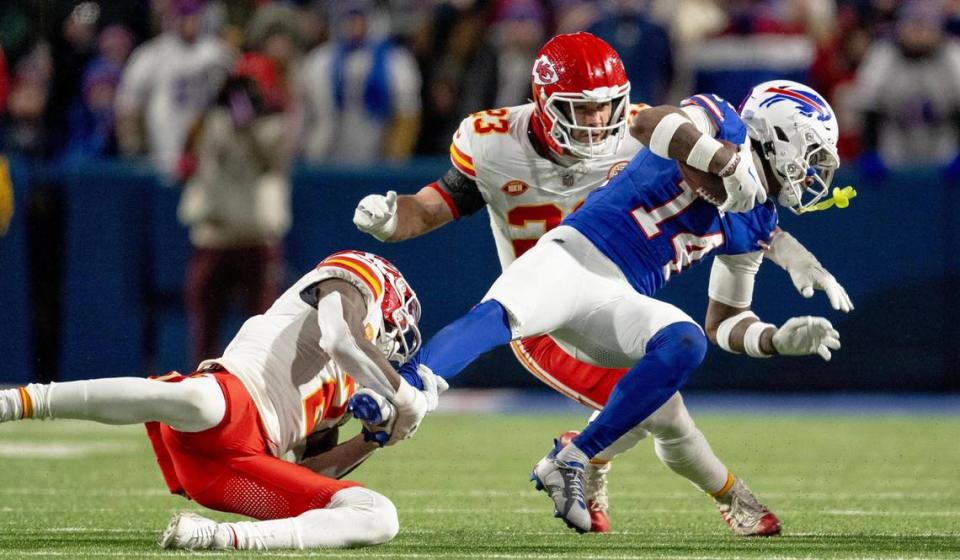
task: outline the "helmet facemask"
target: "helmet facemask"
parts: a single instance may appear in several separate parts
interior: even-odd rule
[[[626,86],[618,88],[603,87],[580,93],[557,92],[550,95],[543,105],[543,110],[548,118],[553,123],[551,134],[554,141],[569,154],[580,159],[587,159],[614,154],[618,151],[626,133],[627,125],[626,115],[628,104],[629,82]],[[576,108],[578,104],[604,104],[611,103],[610,116],[605,124],[597,126],[580,125],[576,121]],[[586,134],[586,141],[576,140],[577,132]]]
[[[382,304],[383,316],[383,324],[377,337],[376,344],[387,360],[397,362],[401,364],[405,362],[415,353],[419,350],[422,340],[418,325],[421,314],[421,308],[418,298],[402,277],[386,277],[389,285]]]
[[[766,158],[781,187],[777,202],[797,214],[804,213],[830,193],[832,179],[840,163],[836,149],[826,135],[808,121],[794,118],[787,130],[779,126],[772,126],[767,121],[755,118],[748,126],[752,135],[759,138]]]

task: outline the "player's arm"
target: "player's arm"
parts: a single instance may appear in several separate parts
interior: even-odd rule
[[[475,181],[457,169],[452,167],[443,177],[419,190],[415,195],[399,195],[393,190],[384,195],[368,195],[362,199],[355,210],[354,223],[360,229],[381,241],[396,242],[419,236],[442,226],[464,215],[472,214],[484,206],[485,202]]]
[[[700,118],[701,109],[695,106],[679,108],[666,105],[641,110],[630,123],[630,133],[659,157],[683,162],[698,170],[714,174],[722,178],[728,198],[720,208],[725,211],[736,212],[747,212],[757,203],[766,202],[766,192],[759,178],[759,174],[755,168],[749,142],[737,147],[725,145],[713,137],[717,129],[707,117]]]
[[[332,478],[340,479],[351,472],[373,454],[380,447],[375,441],[366,441],[362,433],[338,445],[334,439],[333,445],[318,453],[311,454],[305,453],[305,457],[298,463],[319,474]]]
[[[675,106],[664,105],[641,110],[634,118],[630,126],[630,134],[660,157],[686,162],[693,167],[709,173],[720,175],[738,155],[737,150],[723,145],[708,132],[700,130],[683,110]]]
[[[373,391],[388,400],[396,408],[397,416],[391,432],[391,443],[411,437],[425,414],[437,406],[435,400],[430,401],[425,393],[416,389],[398,374],[374,343],[365,336],[364,320],[366,316],[366,301],[358,289],[347,281],[338,279],[327,279],[308,288],[300,297],[317,308],[317,319],[321,334],[319,345],[342,370],[347,371],[358,384]]]
[[[839,334],[825,318],[808,316],[791,318],[779,327],[763,321],[750,309],[755,278],[762,259],[762,252],[737,255],[721,255],[716,258],[711,273],[707,314],[704,324],[708,339],[730,353],[745,353],[750,357],[762,358],[777,355],[807,355],[818,354],[825,360],[830,360],[831,352],[840,348]]]
[[[808,298],[812,297],[815,290],[821,290],[825,292],[833,308],[840,311],[847,312],[851,311],[854,307],[851,300],[843,286],[826,270],[813,254],[789,233],[778,228],[774,232],[773,237],[765,253],[766,258],[775,263],[788,272],[795,287],[803,297]]]

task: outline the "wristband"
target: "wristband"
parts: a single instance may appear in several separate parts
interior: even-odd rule
[[[709,172],[709,165],[715,155],[723,146],[717,139],[703,133],[700,138],[695,143],[686,159],[688,165],[704,172]]]
[[[758,318],[752,311],[747,310],[726,319],[720,323],[716,333],[717,344],[725,351],[736,354],[741,353],[732,349],[730,343],[730,335],[735,325],[747,318]]]
[[[674,113],[670,113],[661,119],[654,129],[651,138],[649,148],[651,152],[664,159],[670,159],[669,154],[669,146],[677,130],[683,124],[691,122],[680,114]]]
[[[760,347],[761,334],[769,327],[777,328],[776,326],[769,323],[757,321],[748,326],[744,336],[744,347],[747,355],[756,358],[768,358],[773,355],[762,351]]]

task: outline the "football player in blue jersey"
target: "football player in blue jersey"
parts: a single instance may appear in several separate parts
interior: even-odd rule
[[[607,367],[629,367],[613,388],[602,412],[565,447],[557,446],[535,466],[531,479],[552,498],[558,516],[580,533],[591,529],[590,516],[583,499],[584,464],[637,429],[673,396],[704,357],[708,339],[726,351],[761,358],[777,355],[819,355],[826,361],[840,346],[839,334],[824,317],[793,317],[779,327],[762,321],[750,310],[755,275],[765,255],[790,270],[789,262],[810,257],[794,238],[779,230],[774,200],[798,214],[842,203],[848,191],[830,190],[831,177],[838,167],[836,119],[831,108],[814,90],[796,82],[774,81],[755,86],[738,112],[724,100],[712,95],[694,95],[683,104],[703,108],[698,113],[665,106],[646,110],[631,124],[631,133],[647,145],[618,176],[589,196],[583,206],[504,271],[478,306],[439,332],[405,368],[426,367],[446,379],[453,376],[483,352],[517,338],[547,333]],[[753,148],[761,157],[771,199],[742,213],[723,213],[682,179],[677,162],[723,177],[734,149],[718,140]],[[705,330],[679,308],[652,297],[669,277],[713,254]],[[731,492],[732,501],[719,507],[730,525],[754,526],[769,513],[760,504],[738,504],[735,496],[751,494]],[[741,161],[753,158],[740,147]],[[843,307],[852,307],[845,293]],[[728,480],[735,490],[739,480]]]

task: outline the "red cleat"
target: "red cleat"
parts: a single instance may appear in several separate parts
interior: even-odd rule
[[[757,536],[765,537],[776,536],[781,533],[781,524],[778,518],[757,500],[756,496],[750,490],[738,477],[729,491],[722,496],[715,498],[722,518],[733,531],[735,535],[748,537]]]

